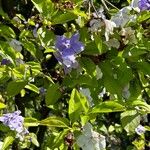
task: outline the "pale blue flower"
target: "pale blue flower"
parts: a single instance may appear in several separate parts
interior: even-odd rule
[[[144,133],[145,133],[145,129],[142,125],[138,125],[138,126],[135,130],[135,132],[139,135],[140,135]]]
[[[19,111],[12,112],[14,113],[10,113],[4,114],[1,118],[0,116],[0,121],[4,123],[3,124],[7,126],[12,130],[17,132],[17,138],[18,136],[21,140],[21,136],[23,139],[24,135],[25,135],[29,133],[27,129],[23,127],[25,126],[23,126],[24,118],[20,115],[21,113],[21,111],[17,110]]]

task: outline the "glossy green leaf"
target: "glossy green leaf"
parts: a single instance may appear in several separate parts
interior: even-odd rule
[[[78,120],[79,120],[81,114],[83,113],[87,113],[89,108],[89,105],[87,100],[86,97],[81,94],[75,89],[73,89],[71,95],[69,102],[69,109],[68,111],[70,120],[73,122],[77,121]]]
[[[38,11],[46,17],[50,18],[48,17],[51,17],[49,16],[53,14],[54,10],[54,4],[50,1],[52,0],[41,0],[43,1],[39,0],[31,0]]]
[[[49,117],[43,120],[39,121],[40,125],[42,125],[52,127],[56,127],[69,128],[69,121],[65,118],[63,118],[51,116],[52,117]]]
[[[59,85],[57,84],[52,84],[52,86],[51,84],[47,90],[46,97],[45,96],[46,102],[46,104],[47,106],[55,104],[59,98],[60,98],[61,94],[59,87]]]
[[[139,23],[140,23],[146,20],[150,19],[150,12],[149,11],[145,11],[141,13],[140,16],[139,15],[137,19]]]
[[[14,139],[15,138],[11,136],[7,136],[4,140],[1,150],[5,150],[13,143]]]
[[[144,73],[146,75],[150,75],[150,71],[149,67],[150,69],[150,64],[147,62],[138,62],[135,64],[137,68],[138,69]]]
[[[141,108],[147,112],[145,113],[150,113],[150,105],[149,105],[145,102],[141,100],[135,100],[130,103],[129,101],[128,105],[131,106],[131,104],[134,108],[137,107]]]
[[[62,24],[68,22],[72,20],[77,19],[77,15],[74,14],[70,12],[67,12],[58,16],[54,16],[56,17],[52,20],[52,24]]]
[[[130,134],[134,133],[135,132],[135,128],[140,124],[140,117],[139,113],[135,110],[128,110],[130,111],[126,111],[121,114],[121,120],[122,126],[126,131],[127,132]]]
[[[37,51],[34,44],[32,42],[25,39],[22,41],[24,46],[26,49],[26,50],[30,52],[32,56],[36,57]]]
[[[87,73],[88,74],[93,76],[96,75],[96,66],[92,60],[88,58],[84,57],[82,57],[80,64],[86,71]]]
[[[94,40],[98,50],[101,55],[103,52],[102,45],[103,47],[102,43],[102,39],[100,35],[98,34],[97,36],[95,33],[94,39],[96,40]]]
[[[118,102],[114,101],[105,101],[107,102],[102,102],[93,108],[92,109],[90,112],[91,113],[105,113],[116,112],[125,111],[125,107]]]
[[[26,81],[19,80],[17,81],[13,81],[9,82],[7,88],[7,92],[8,96],[14,96],[20,93],[20,91],[24,88],[27,83]]]
[[[33,126],[38,126],[39,124],[38,120],[34,118],[25,118],[24,121],[24,125],[27,127],[33,127],[31,126],[35,127]]]
[[[40,144],[39,143],[37,139],[37,138],[36,134],[32,133],[30,135],[32,140],[31,140],[33,144],[37,147],[39,147]]]
[[[0,109],[2,109],[6,107],[6,105],[0,102]]]
[[[11,28],[8,26],[0,24],[0,32],[1,36],[9,38],[15,38],[16,37],[15,33],[12,28]]]
[[[39,94],[39,88],[33,84],[29,84],[25,86],[25,88],[30,90],[38,94]]]

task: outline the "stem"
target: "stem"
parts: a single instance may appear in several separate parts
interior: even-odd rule
[[[109,9],[106,4],[105,1],[106,0],[101,0],[102,3],[104,7],[108,12],[109,10]]]
[[[110,1],[105,0],[105,2],[111,6],[119,11],[119,10],[116,6],[109,2]]]
[[[37,139],[39,143],[42,143],[44,142],[44,139],[47,128],[46,126],[40,126],[37,134]],[[43,101],[41,103],[41,110],[40,108],[41,119],[43,119],[47,118],[50,111],[50,109],[45,106],[45,99],[43,99]],[[40,144],[40,146],[39,147],[35,147],[34,150],[41,150],[42,148],[42,144]]]
[[[93,0],[89,0],[89,1],[95,12],[98,18],[100,18],[98,13],[93,3]]]

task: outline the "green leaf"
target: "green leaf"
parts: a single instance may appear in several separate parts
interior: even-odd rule
[[[92,76],[96,75],[96,66],[92,60],[88,58],[84,57],[82,57],[81,60],[80,65],[86,70],[87,74],[92,75]]]
[[[11,38],[15,38],[16,36],[14,31],[9,27],[5,25],[0,24],[0,32],[1,36],[6,37],[7,39],[7,37]]]
[[[127,132],[130,134],[134,133],[135,132],[135,128],[140,124],[140,117],[139,113],[135,110],[128,110],[130,111],[126,111],[122,113],[121,114],[121,122],[123,127],[126,131]]]
[[[25,88],[30,90],[38,94],[39,94],[39,88],[33,84],[29,84],[25,86]]]
[[[38,120],[34,118],[25,118],[24,121],[24,125],[28,127],[34,126],[38,126],[39,124]]]
[[[3,16],[3,17],[8,19],[9,18],[7,14],[7,13],[4,12],[2,6],[1,2],[2,3],[0,0],[0,15]]]
[[[50,136],[53,138],[50,138],[48,142],[51,146],[51,150],[57,148],[61,145],[62,145],[63,142],[64,144],[64,139],[68,133],[69,131],[68,127],[67,129],[63,129],[62,131],[58,133],[54,136]]]
[[[27,83],[26,81],[19,80],[17,81],[13,81],[9,82],[7,88],[7,92],[8,96],[14,96],[18,94],[19,94],[20,91],[24,88]]]
[[[15,138],[11,136],[7,136],[4,140],[1,150],[5,150],[13,143],[14,139]]]
[[[42,125],[52,127],[58,127],[69,128],[69,123],[68,119],[64,118],[57,117],[53,116],[49,117],[43,120],[39,121],[40,125]]]
[[[125,111],[125,107],[119,103],[115,101],[105,101],[107,102],[102,102],[93,108],[92,109],[90,113],[105,113],[116,112]]]
[[[149,19],[150,17],[150,12],[148,11],[144,11],[142,12],[141,13],[141,14],[137,19],[140,24],[142,22]]]
[[[33,57],[36,57],[37,50],[36,50],[35,46],[32,42],[27,40],[28,39],[22,39],[22,42],[24,46],[25,49],[26,47],[26,50],[30,52]]]
[[[51,31],[50,31],[47,29],[43,27],[42,27],[40,28],[39,28],[37,33],[38,33],[40,41],[41,41],[42,46],[46,48],[45,52],[43,53],[50,52],[54,52],[54,50],[53,49],[49,47],[51,43],[52,43],[55,38],[54,33]]]
[[[120,57],[117,57],[111,61],[107,61],[100,63],[99,67],[102,71],[103,75],[102,80],[103,78],[104,85],[108,91],[112,94],[117,94],[119,97],[120,99],[122,96],[122,91],[124,87],[128,84],[133,77],[132,71],[131,69],[126,63],[124,59]]]
[[[102,48],[102,39],[100,35],[98,34],[99,35],[95,35],[94,38],[95,43],[100,54],[102,54],[103,53]]]
[[[138,69],[144,73],[146,75],[150,75],[150,71],[149,67],[150,69],[150,64],[147,62],[143,62],[145,61],[141,62],[138,62],[135,64],[137,68]]]
[[[124,58],[130,58],[134,57],[147,53],[146,51],[146,47],[141,48],[139,47],[131,47],[131,49],[129,45],[127,48],[126,47],[122,55]]]
[[[26,62],[27,66],[28,64],[30,68],[30,73],[32,77],[35,76],[40,73],[41,69],[41,67],[39,63],[32,61],[28,62]]]
[[[54,19],[53,17],[52,24],[62,24],[68,22],[72,20],[77,19],[77,15],[74,14],[70,12],[67,12],[58,16],[54,16],[56,17]]]
[[[0,102],[0,109],[2,109],[6,107],[6,105]]]
[[[116,94],[121,95],[121,90],[118,80],[114,78],[114,74],[116,73],[113,73],[113,71],[111,63],[108,61],[105,62],[100,64],[99,68],[100,68],[103,74],[102,78],[104,83],[104,85],[109,92],[113,94]]]
[[[47,17],[48,18],[52,17],[51,16],[54,12],[54,4],[50,1],[52,0],[31,0],[38,11],[43,14],[43,16]]]
[[[45,101],[46,99],[46,104],[47,106],[55,104],[60,97],[61,95],[61,93],[59,89],[59,84],[52,84],[52,86],[51,84],[47,90],[46,96]]]
[[[102,47],[101,42],[102,41],[99,41],[98,40],[98,38],[95,42],[91,41],[93,42],[88,42],[85,46],[85,51],[83,53],[90,55],[102,54],[102,53],[106,52],[105,47],[103,47],[104,45]],[[100,42],[101,43],[99,43],[97,42]],[[102,48],[104,49],[101,49]]]
[[[71,11],[71,12],[78,16],[80,16],[86,18],[87,18],[87,16],[85,12],[80,10],[76,8]]]
[[[88,74],[84,74],[86,75],[82,75],[78,77],[80,78],[76,79],[75,80],[76,84],[83,85],[87,85],[93,87],[97,87],[98,84],[96,78],[94,78],[88,75]],[[92,69],[91,68],[91,70],[92,70]]]
[[[35,145],[37,146],[35,147],[39,147],[39,141],[38,143],[36,134],[32,133],[31,132],[30,136],[32,140],[30,141]]]
[[[131,106],[131,105],[135,108],[137,106],[141,108],[147,112],[145,113],[150,113],[150,105],[149,105],[145,102],[141,100],[135,100],[131,102],[129,101],[128,105]]]
[[[83,113],[87,113],[89,108],[89,105],[87,100],[85,96],[84,96],[75,89],[73,89],[71,95],[71,97],[69,101],[69,109],[68,111],[70,120],[73,122],[77,121],[79,119],[81,114]]]

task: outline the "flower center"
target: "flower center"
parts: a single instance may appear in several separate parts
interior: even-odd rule
[[[61,44],[64,45],[66,48],[70,48],[71,46],[70,41],[66,41]]]

